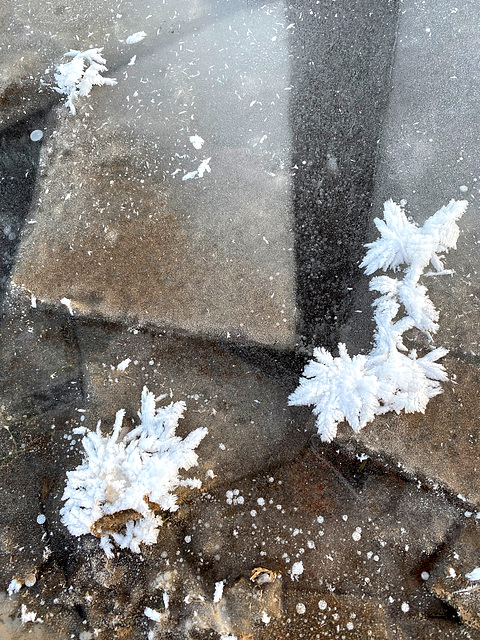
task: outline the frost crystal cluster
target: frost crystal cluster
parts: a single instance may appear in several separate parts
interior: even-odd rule
[[[112,434],[108,437],[101,434],[99,422],[95,431],[88,431],[82,426],[74,432],[85,434],[82,442],[85,453],[83,463],[67,474],[66,486],[62,499],[66,502],[61,511],[62,522],[74,536],[92,533],[100,538],[100,544],[109,558],[114,554],[112,540],[122,547],[138,553],[142,542],[148,545],[156,543],[162,520],[159,511],[176,511],[178,507],[174,492],[179,486],[200,487],[202,483],[196,479],[180,479],[179,469],[187,470],[197,464],[197,455],[194,451],[207,432],[207,428],[197,428],[183,440],[174,434],[185,409],[185,402],[176,402],[162,408],[156,408],[156,402],[163,397],[157,398],[144,386],[141,399],[140,424],[121,438],[121,431],[125,410],[117,412]]]
[[[360,266],[369,276],[379,270],[395,272],[402,269],[403,279],[382,275],[373,277],[369,289],[381,295],[373,303],[376,326],[373,349],[366,355],[350,356],[344,344],[339,344],[339,357],[333,357],[325,348],[316,348],[313,353],[314,358],[306,365],[298,387],[289,398],[289,405],[314,405],[313,413],[317,416],[316,425],[322,440],[330,441],[336,436],[338,423],[346,419],[356,433],[378,415],[389,411],[424,412],[430,398],[442,392],[440,382],[447,380],[444,367],[436,361],[449,352],[443,348],[437,348],[418,358],[415,349],[408,351],[403,342],[403,334],[414,327],[429,337],[438,330],[438,312],[427,294],[427,288],[418,281],[430,263],[437,274],[452,273],[444,270],[440,254],[456,247],[459,231],[457,223],[467,208],[467,201],[452,201],[434,214],[420,227],[408,219],[402,207],[390,200],[384,204],[384,220],[375,219],[375,224],[380,234],[379,238],[366,246],[368,251]]]
[[[76,110],[74,102],[80,97],[89,96],[91,90],[94,85],[100,86],[107,85],[113,86],[117,84],[117,80],[110,78],[105,78],[100,74],[108,70],[105,65],[106,61],[101,54],[103,48],[95,48],[82,52],[71,50],[64,55],[72,58],[71,62],[57,65],[57,71],[54,75],[57,85],[54,90],[67,97],[65,104],[69,108],[72,115],[76,115]]]

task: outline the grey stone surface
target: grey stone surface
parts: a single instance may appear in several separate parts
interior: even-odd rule
[[[285,17],[281,8],[257,9],[252,16],[246,6],[180,37],[174,47],[169,36],[157,40],[151,51],[131,67],[122,67],[117,87],[96,88],[74,119],[59,107],[58,120],[43,152],[40,178],[31,214],[36,223],[26,227],[12,281],[55,307],[64,296],[71,300],[76,313],[143,324],[283,346],[294,344],[296,327],[294,245],[290,207],[290,135],[288,125],[289,65]],[[198,179],[181,180],[209,157],[211,172]],[[197,151],[188,138],[198,134],[206,141],[202,149]]]

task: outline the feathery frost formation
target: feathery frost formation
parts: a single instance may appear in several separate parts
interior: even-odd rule
[[[420,358],[413,348],[409,353],[403,342],[403,334],[414,327],[429,336],[437,331],[439,314],[428,296],[426,287],[419,283],[420,278],[430,263],[438,274],[452,273],[444,270],[440,254],[456,247],[459,231],[457,223],[466,210],[467,202],[453,200],[434,214],[420,227],[408,220],[402,207],[390,200],[384,204],[384,219],[374,221],[380,235],[378,239],[366,245],[368,252],[360,265],[368,276],[379,270],[403,271],[403,279],[383,275],[372,278],[369,289],[381,295],[373,303],[376,326],[373,349],[366,355],[349,356],[345,344],[339,344],[339,356],[335,358],[323,348],[314,349],[312,360],[306,365],[298,387],[289,398],[289,405],[314,405],[313,413],[317,416],[316,425],[322,440],[330,441],[336,436],[338,423],[345,419],[356,433],[378,415],[389,411],[424,412],[430,398],[442,392],[440,382],[447,380],[445,369],[437,361],[449,352],[443,348],[437,348]]]
[[[76,110],[74,102],[80,97],[89,96],[92,88],[95,85],[99,86],[108,85],[112,86],[117,84],[116,79],[110,78],[105,78],[100,74],[108,70],[105,65],[106,61],[101,54],[103,48],[95,48],[82,52],[75,50],[70,50],[65,56],[73,57],[70,62],[57,65],[57,71],[54,75],[57,85],[54,89],[59,93],[67,96],[65,106],[69,107],[72,115],[76,115]]]
[[[207,433],[207,428],[197,428],[183,440],[174,434],[186,407],[184,402],[176,402],[161,408],[156,409],[156,402],[164,397],[157,398],[144,386],[141,399],[141,409],[138,413],[140,424],[124,436],[120,434],[125,411],[121,410],[117,412],[112,434],[108,436],[102,436],[99,422],[95,431],[89,431],[83,426],[73,431],[84,435],[82,442],[85,453],[82,464],[67,474],[66,486],[62,499],[66,502],[61,511],[61,519],[72,535],[78,536],[92,533],[100,538],[100,544],[109,558],[114,554],[112,540],[122,547],[138,553],[142,542],[148,545],[155,543],[158,537],[158,529],[162,524],[162,518],[154,512],[161,510],[173,512],[178,509],[174,492],[179,486],[200,487],[202,483],[197,479],[181,479],[178,474],[180,469],[188,470],[197,463],[196,448]]]

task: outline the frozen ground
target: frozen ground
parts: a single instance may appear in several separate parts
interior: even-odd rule
[[[386,0],[263,2],[236,0],[45,3],[7,0],[1,6],[0,85],[0,203],[3,313],[0,354],[0,638],[213,640],[346,639],[480,638],[480,601],[475,569],[480,567],[479,527],[478,224],[477,115],[478,17],[474,1],[428,3]],[[310,409],[287,406],[313,344],[332,348],[341,339],[353,354],[368,351],[372,333],[369,285],[358,266],[385,198],[407,199],[407,209],[420,223],[452,198],[470,200],[457,250],[447,257],[455,276],[429,279],[429,293],[442,314],[434,345],[451,349],[444,363],[450,378],[424,414],[381,416],[355,437],[343,426],[332,445],[319,442]],[[134,422],[144,384],[167,403],[184,400],[187,410],[176,431],[182,438],[198,427],[208,428],[190,475],[202,479],[202,488],[179,491],[179,510],[164,517],[157,542],[135,554],[123,549],[108,560],[94,535],[72,536],[59,519],[66,474],[82,461],[79,426],[110,428],[120,407],[126,409],[125,426]],[[77,99],[75,117],[52,89],[54,66],[68,50],[101,47],[114,86],[93,87],[90,97]],[[121,517],[101,524],[123,531]],[[44,134],[40,142],[28,137],[39,128]],[[419,339],[408,346],[429,349]]]

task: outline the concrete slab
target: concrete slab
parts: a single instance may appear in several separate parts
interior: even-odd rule
[[[282,3],[251,10],[245,3],[225,15],[206,22],[202,28],[180,33],[173,44],[171,34],[158,38],[154,48],[118,73],[118,86],[96,88],[73,117],[59,106],[58,121],[44,149],[36,198],[30,214],[36,223],[26,227],[12,281],[55,307],[63,297],[70,299],[75,313],[161,327],[282,346],[294,345],[296,328],[294,243],[290,210],[290,132],[288,124],[289,69],[286,22]],[[190,179],[191,174],[208,158],[210,171]],[[190,138],[199,135],[204,141],[202,148],[195,148]]]

